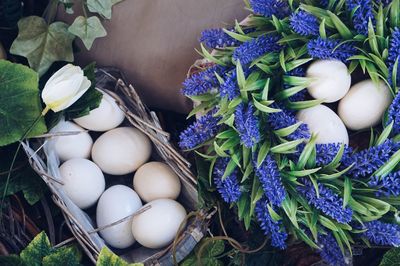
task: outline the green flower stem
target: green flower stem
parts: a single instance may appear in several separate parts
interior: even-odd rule
[[[2,217],[2,215],[4,200],[6,196],[13,168],[15,164],[17,156],[19,152],[22,145],[22,142],[29,134],[37,124],[47,113],[50,109],[47,105],[40,115],[36,118],[32,124],[25,132],[19,141],[19,143],[16,150],[11,163],[7,176],[4,190],[2,196],[0,206],[0,217]]]

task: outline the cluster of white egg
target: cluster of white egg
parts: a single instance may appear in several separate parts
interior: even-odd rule
[[[340,61],[334,60],[319,60],[312,63],[308,68],[305,76],[310,79],[310,83],[307,89],[310,95],[316,99],[322,100],[325,103],[331,103],[339,101],[338,106],[338,116],[333,110],[322,104],[309,108],[301,110],[297,113],[297,119],[307,124],[311,132],[317,135],[316,143],[320,144],[333,143],[340,143],[349,144],[349,138],[347,129],[354,130],[363,130],[377,125],[381,120],[384,113],[389,106],[392,100],[392,96],[390,90],[382,80],[376,83],[369,79],[357,83],[351,86],[351,76],[346,65]]]
[[[69,121],[62,121],[50,131],[54,134],[50,141],[62,164],[59,168],[64,191],[79,208],[84,209],[94,206],[97,201],[96,214],[97,227],[102,228],[99,233],[109,245],[115,248],[126,248],[134,244],[136,239],[141,245],[150,248],[161,248],[172,242],[181,224],[185,220],[186,212],[183,206],[176,201],[181,191],[181,184],[179,178],[167,164],[159,162],[147,162],[151,155],[151,141],[147,136],[137,129],[130,127],[119,127],[125,118],[124,114],[111,96],[103,92],[103,97],[99,107],[91,111],[88,115]],[[126,175],[133,173],[133,189],[124,185],[114,185],[105,190],[106,183],[104,174],[108,174],[110,179],[117,175]],[[88,131],[104,132],[93,142],[92,138]],[[152,207],[132,217],[132,214],[149,205]],[[147,204],[142,207],[142,201]]]

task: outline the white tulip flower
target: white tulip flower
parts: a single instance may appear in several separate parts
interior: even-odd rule
[[[50,109],[56,112],[61,111],[69,107],[81,97],[90,87],[91,83],[84,74],[83,70],[79,66],[75,66],[71,64],[67,64],[56,72],[47,82],[42,92],[42,97],[43,101],[46,105],[46,110]]]

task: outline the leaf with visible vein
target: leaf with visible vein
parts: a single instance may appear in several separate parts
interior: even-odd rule
[[[94,16],[87,18],[82,16],[78,16],[74,21],[72,25],[68,28],[69,32],[81,38],[82,41],[87,49],[90,50],[95,39],[106,36],[107,34],[98,17]]]

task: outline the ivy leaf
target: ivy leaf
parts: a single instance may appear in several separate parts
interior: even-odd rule
[[[99,14],[103,16],[108,19],[111,19],[112,10],[112,6],[113,4],[112,0],[88,0],[87,2],[87,6],[90,12],[94,12]]]
[[[400,248],[393,248],[386,252],[379,266],[400,266]]]
[[[96,265],[99,266],[141,266],[144,264],[140,263],[134,263],[130,264],[125,261],[121,258],[115,254],[106,247],[103,247],[101,251],[98,258]]]
[[[52,249],[48,238],[45,233],[46,232],[42,232],[37,235],[27,247],[21,252],[20,256],[23,261],[28,265],[33,266],[41,266],[43,257],[47,256],[51,253]]]
[[[38,81],[37,73],[25,66],[19,64],[15,64],[5,60],[0,60],[0,146],[3,146],[12,143],[21,139],[29,128],[33,125],[36,119],[41,115],[42,109],[39,98]],[[40,119],[34,128],[30,132],[29,136],[39,135],[47,131],[44,119]]]
[[[55,61],[63,61],[72,62],[74,58],[73,56],[72,43],[75,37],[75,36],[68,31],[68,24],[61,22],[55,22],[49,25],[46,22],[43,18],[36,16],[30,16],[22,19],[18,23],[19,33],[17,37],[14,41],[10,49],[11,54],[23,56],[27,58],[30,66],[42,76]]]
[[[107,35],[107,33],[103,26],[98,17],[94,16],[87,18],[82,16],[78,16],[74,21],[72,25],[68,28],[69,32],[81,38],[82,41],[87,49],[90,50],[95,39],[98,38],[103,37]]]
[[[72,246],[67,246],[56,249],[54,252],[44,257],[42,261],[42,265],[45,266],[52,266],[56,265],[61,266],[81,266],[80,261],[82,257],[82,255],[79,249],[74,245]]]

